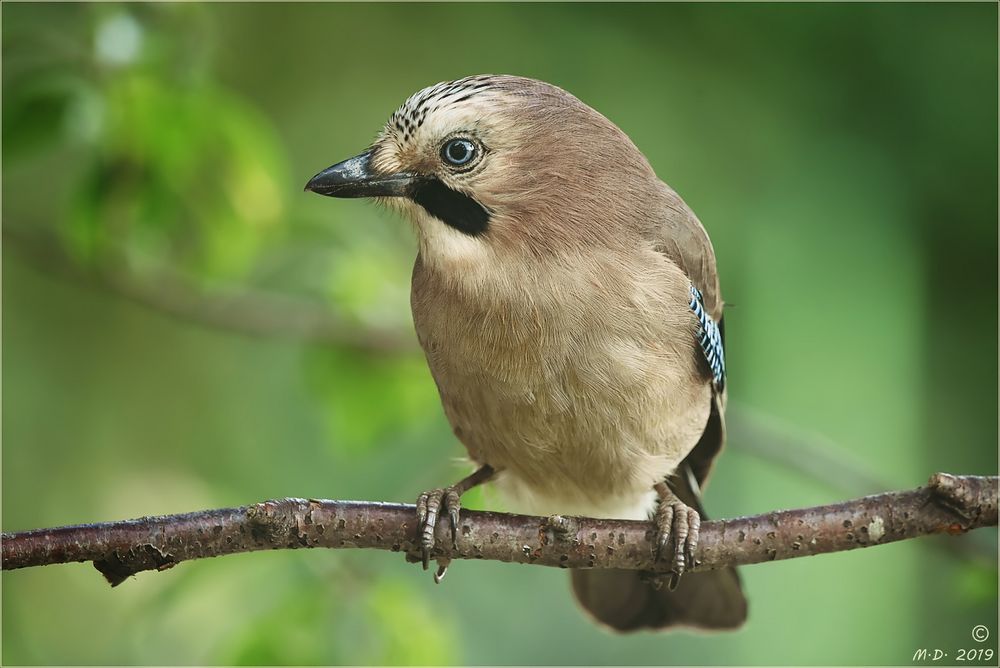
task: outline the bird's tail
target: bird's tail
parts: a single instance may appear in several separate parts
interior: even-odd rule
[[[617,631],[626,632],[644,629],[664,629],[675,625],[717,630],[734,629],[742,625],[747,616],[747,605],[735,568],[684,574],[675,590],[671,591],[664,587],[658,590],[644,580],[640,571],[628,570],[575,570],[571,572],[574,595],[584,609],[598,621]]]
[[[742,590],[739,575],[734,567],[717,570],[683,574],[675,590],[671,591],[665,586],[658,590],[648,582],[642,571],[597,569],[591,570],[575,570],[571,572],[573,591],[580,605],[599,622],[619,632],[626,632],[644,629],[664,629],[674,626],[684,626],[710,630],[724,630],[739,628],[747,618],[747,603]],[[683,502],[697,510],[704,520],[705,516],[698,494],[688,476],[677,476],[670,480],[672,489]]]

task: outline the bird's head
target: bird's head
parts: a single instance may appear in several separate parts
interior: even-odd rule
[[[422,257],[430,263],[474,260],[490,253],[516,253],[524,257],[579,250],[594,244],[610,245],[643,218],[641,207],[659,197],[661,185],[644,157],[623,132],[607,119],[560,88],[535,80],[511,76],[479,75],[428,87],[411,96],[391,117],[373,145],[359,155],[329,167],[312,178],[305,189],[331,197],[372,197],[400,209],[417,224]]]

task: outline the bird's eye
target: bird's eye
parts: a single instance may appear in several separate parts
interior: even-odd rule
[[[471,141],[467,139],[452,139],[445,144],[442,148],[441,154],[443,159],[448,163],[455,166],[461,166],[469,163],[475,156],[477,149],[476,145]]]

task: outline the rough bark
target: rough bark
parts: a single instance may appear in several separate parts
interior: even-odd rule
[[[418,558],[419,546],[414,505],[287,498],[240,507],[123,521],[2,534],[2,566],[4,570],[59,563],[91,561],[113,586],[143,570],[164,570],[186,560],[268,549],[319,547],[334,548],[369,548],[405,552],[412,561]],[[692,572],[875,546],[931,534],[959,534],[973,529],[997,525],[998,477],[956,476],[940,473],[933,475],[927,486],[915,490],[885,493],[819,507],[770,512],[762,515],[703,523]],[[666,565],[655,562],[651,548],[652,528],[648,522],[567,517],[549,518],[463,510],[454,546],[445,520],[438,525],[435,559],[484,559],[567,568],[608,568],[665,571]]]

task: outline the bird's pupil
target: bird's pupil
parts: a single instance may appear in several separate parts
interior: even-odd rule
[[[451,163],[456,164],[463,164],[469,161],[472,157],[473,149],[471,143],[465,140],[456,140],[449,143],[446,148],[446,156]]]

